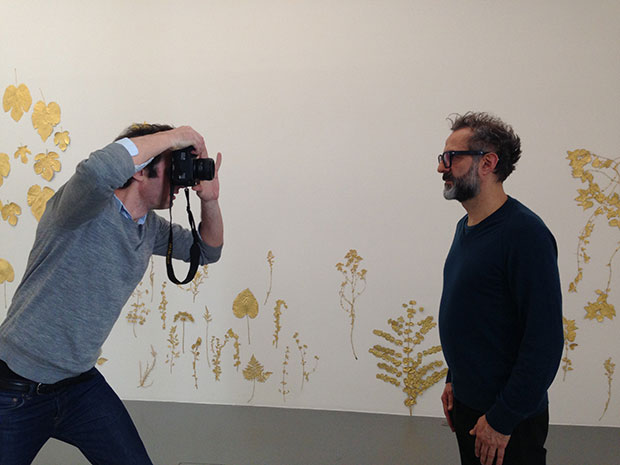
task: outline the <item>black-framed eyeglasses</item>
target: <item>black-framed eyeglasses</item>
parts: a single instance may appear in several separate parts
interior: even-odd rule
[[[461,150],[459,151],[447,151],[443,153],[438,155],[438,163],[443,163],[445,168],[448,169],[452,166],[452,158],[456,156],[468,155],[473,156],[481,156],[491,152],[468,150]]]

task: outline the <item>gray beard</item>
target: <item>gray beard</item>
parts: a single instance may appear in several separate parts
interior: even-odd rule
[[[477,172],[478,163],[474,162],[467,173],[461,177],[457,178],[453,177],[449,179],[453,183],[451,187],[444,187],[444,191],[443,194],[445,199],[450,200],[456,200],[460,202],[464,202],[477,196],[480,191],[480,179]]]

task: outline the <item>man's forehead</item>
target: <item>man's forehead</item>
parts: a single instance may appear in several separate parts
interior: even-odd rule
[[[458,149],[463,147],[467,148],[469,141],[473,134],[472,128],[465,127],[452,132],[446,140],[446,148],[450,147],[450,149]]]

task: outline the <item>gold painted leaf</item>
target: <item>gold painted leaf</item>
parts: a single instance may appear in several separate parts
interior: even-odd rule
[[[61,168],[61,164],[58,160],[58,154],[55,152],[48,152],[44,153],[40,153],[35,156],[36,161],[34,165],[34,169],[35,173],[41,175],[45,180],[50,181],[53,177],[55,172],[59,172]]]
[[[243,371],[244,378],[249,381],[257,381],[263,383],[268,379],[272,372],[264,372],[264,368],[257,360],[253,354],[251,358],[246,367]]]
[[[108,359],[103,357],[99,357],[96,362],[98,366],[100,366],[104,364],[108,361]]]
[[[7,282],[13,282],[14,278],[14,271],[12,265],[8,261],[4,259],[0,259],[0,284]]]
[[[254,295],[249,289],[245,289],[245,290],[238,294],[233,303],[233,311],[234,315],[238,318],[242,318],[247,316],[253,320],[258,314],[259,308],[258,303]]]
[[[31,152],[28,148],[27,146],[20,146],[16,151],[14,154],[14,159],[20,158],[22,162],[22,163],[26,164],[28,162],[28,158],[27,156],[32,153]]]
[[[69,132],[68,131],[65,131],[61,132],[56,132],[54,136],[54,143],[62,150],[60,151],[65,151],[70,142]]]
[[[3,183],[3,178],[8,176],[10,172],[10,163],[8,154],[2,153],[0,153],[0,187]]]
[[[47,201],[54,195],[54,191],[48,187],[44,187],[43,189],[38,185],[32,185],[28,191],[27,196],[27,201],[35,218],[39,221],[44,213]]]
[[[53,131],[53,127],[57,125],[60,121],[61,110],[59,106],[56,102],[52,102],[47,106],[43,101],[39,101],[34,105],[32,116],[32,121],[33,127],[37,130],[43,141],[46,141]]]
[[[17,216],[21,215],[21,208],[15,203],[12,202],[3,206],[2,205],[1,213],[3,220],[8,221],[10,225],[14,226],[17,224],[18,220]]]
[[[6,88],[3,98],[3,108],[5,112],[11,111],[12,120],[19,121],[25,112],[29,111],[32,102],[32,98],[29,90],[27,86],[21,83],[18,87],[11,85]]]

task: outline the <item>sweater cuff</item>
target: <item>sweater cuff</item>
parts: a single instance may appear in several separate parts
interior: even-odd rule
[[[501,398],[498,398],[496,402],[486,414],[487,421],[492,428],[502,434],[510,436],[518,424],[526,418],[524,416],[512,410],[505,404]]]

